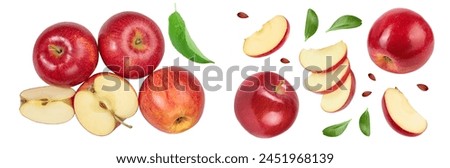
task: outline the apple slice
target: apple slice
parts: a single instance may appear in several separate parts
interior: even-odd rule
[[[302,66],[309,71],[314,72],[328,72],[333,70],[345,61],[347,56],[347,46],[342,40],[337,43],[320,49],[302,49],[299,56],[299,60]]]
[[[74,111],[72,105],[72,99],[75,93],[74,89],[54,86],[44,86],[42,87],[38,87],[25,90],[20,93],[21,103],[19,110],[23,116],[31,120],[39,123],[52,124],[57,124],[64,123],[70,120],[74,115]]]
[[[85,83],[84,82],[77,92],[74,99],[74,107],[76,116],[81,125],[92,134],[102,136],[110,134],[117,126],[121,124],[130,128],[132,127],[124,122],[124,120],[132,116],[137,112],[138,106],[137,94],[132,86],[122,77],[109,73],[99,73],[89,78]]]
[[[330,93],[326,94],[322,96],[321,104],[321,108],[326,112],[336,112],[341,110],[345,108],[351,101],[354,95],[355,90],[356,86],[356,81],[353,72],[350,72],[350,76],[346,79],[342,86],[338,89]]]
[[[388,88],[383,95],[382,104],[384,115],[388,123],[394,130],[403,135],[408,136],[417,136],[423,133],[427,128],[427,120],[422,116],[412,107],[407,99],[401,91],[397,88]]]
[[[311,73],[311,74],[308,78],[304,80],[305,88],[313,92],[323,94],[329,93],[334,91],[340,87],[342,85],[349,75],[351,71],[350,66],[349,60],[347,58],[345,61],[333,70],[329,72],[317,73]]]
[[[251,57],[259,57],[266,56],[274,52],[280,48],[284,43],[288,36],[290,28],[288,20],[283,16],[277,15],[263,25],[262,28],[251,35],[244,40],[243,49],[245,54]]]

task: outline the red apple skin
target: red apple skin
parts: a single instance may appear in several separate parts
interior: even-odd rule
[[[384,116],[387,122],[393,130],[402,135],[410,137],[414,137],[420,135],[420,134],[413,133],[405,130],[403,129],[398,125],[397,125],[391,117],[389,113],[386,105],[385,96],[386,93],[384,93],[382,100],[382,107]]]
[[[236,94],[235,99],[234,106],[236,118],[246,131],[256,137],[263,138],[270,138],[281,134],[289,129],[293,125],[298,113],[299,103],[297,95],[290,83],[281,76],[273,72],[267,72],[259,72],[245,79],[240,86]]]
[[[267,56],[275,52],[281,48],[284,44],[288,37],[290,32],[290,25],[288,20],[286,18],[287,27],[286,31],[281,41],[272,49],[264,53],[259,55],[251,56],[252,57],[257,58]]]
[[[386,12],[377,19],[370,30],[368,37],[368,51],[373,62],[380,68],[390,72],[401,74],[408,73],[416,70],[423,66],[428,60],[432,54],[434,47],[434,36],[431,28],[424,18],[417,13],[411,10],[403,8],[396,8]]]
[[[175,66],[165,67],[154,72],[147,77],[141,86],[138,100],[141,113],[148,122],[149,123],[160,131],[172,134],[184,132],[196,125],[202,116],[205,102],[204,90],[198,79],[189,71],[183,68]],[[182,123],[176,126],[179,119],[182,119]]]
[[[49,84],[64,87],[71,87],[79,84],[86,80],[94,71],[98,62],[98,53],[96,40],[90,31],[80,24],[72,22],[59,22],[45,29],[36,40],[33,51],[33,61],[34,67],[39,77],[45,82]]]
[[[137,12],[125,11],[112,16],[103,24],[100,30],[98,40],[99,49],[102,59],[108,68],[115,73],[123,77],[135,79],[143,77],[154,71],[161,61],[165,51],[164,40],[161,30],[153,20],[142,14]]]

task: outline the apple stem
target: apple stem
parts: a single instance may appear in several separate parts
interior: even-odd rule
[[[114,113],[113,115],[116,121],[118,121],[121,125],[126,126],[126,127],[131,129],[132,127],[133,126],[126,123],[120,118],[116,115]]]
[[[285,85],[285,81],[283,80],[281,80],[278,84],[275,89],[275,92],[278,94],[284,94],[286,91]]]
[[[114,119],[120,123],[120,124],[125,126],[129,128],[132,128],[132,126],[128,124],[127,124],[122,120],[124,119],[122,119],[116,115],[113,111],[108,109],[105,103],[101,102],[99,104],[100,107],[108,111],[113,115]]]
[[[387,56],[384,56],[383,58],[385,62],[390,63],[392,62],[392,59]]]
[[[49,45],[49,50],[50,50],[56,53],[57,56],[61,56],[62,52],[63,54],[63,49],[60,47],[53,45]]]
[[[142,43],[142,39],[140,38],[138,38],[134,41],[135,45],[140,45]]]

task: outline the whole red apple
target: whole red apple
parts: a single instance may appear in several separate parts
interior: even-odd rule
[[[127,11],[111,16],[103,25],[99,33],[98,43],[101,56],[103,61],[110,70],[119,75],[126,78],[134,78],[134,79],[143,77],[154,71],[159,64],[164,54],[164,40],[160,29],[154,21],[141,13]]]
[[[193,127],[198,122],[202,115],[205,101],[204,92],[202,86],[194,74],[183,68],[175,66],[171,66],[157,70],[149,75],[142,84],[139,95],[139,104],[140,110],[145,119],[153,126],[159,130],[168,133],[181,133]]]
[[[417,13],[411,10],[402,8],[396,8],[388,11],[379,17],[374,23],[368,35],[368,48],[371,59],[376,65],[385,70],[390,72],[402,74],[414,71],[423,66],[429,60],[434,48],[434,38],[432,30],[429,25],[423,17]]]
[[[71,22],[61,22],[50,26],[44,30],[36,40],[33,51],[33,61],[34,67],[37,73],[42,80],[51,85],[70,87],[79,84],[89,78],[89,77],[94,71],[98,62],[98,53],[96,40],[90,31],[82,25]]]
[[[234,107],[236,116],[241,125],[251,134],[257,137],[264,138],[268,138],[276,136],[284,132],[290,128],[294,122],[298,113],[299,104],[297,95],[290,83],[281,76],[273,72],[259,72],[245,79],[239,88],[235,97]]]

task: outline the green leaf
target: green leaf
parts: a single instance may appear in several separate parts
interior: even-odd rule
[[[370,136],[371,131],[370,128],[370,117],[368,109],[366,109],[364,113],[360,116],[359,122],[359,126],[362,133],[367,136]]]
[[[346,129],[348,125],[351,120],[350,118],[349,120],[345,121],[344,122],[333,125],[330,126],[325,128],[322,132],[323,132],[323,135],[330,137],[336,137],[342,134]]]
[[[355,16],[349,15],[344,15],[337,19],[333,24],[327,31],[327,32],[336,30],[345,29],[349,29],[358,27],[362,24],[362,20]]]
[[[308,8],[306,21],[305,26],[305,31],[304,33],[305,37],[305,41],[306,41],[312,36],[315,34],[318,28],[319,22],[318,17],[314,10]]]
[[[185,57],[190,60],[197,63],[215,63],[209,59],[205,56],[203,54],[198,48],[189,34],[184,21],[179,12],[175,11],[169,17],[169,36],[172,44],[177,51]]]

